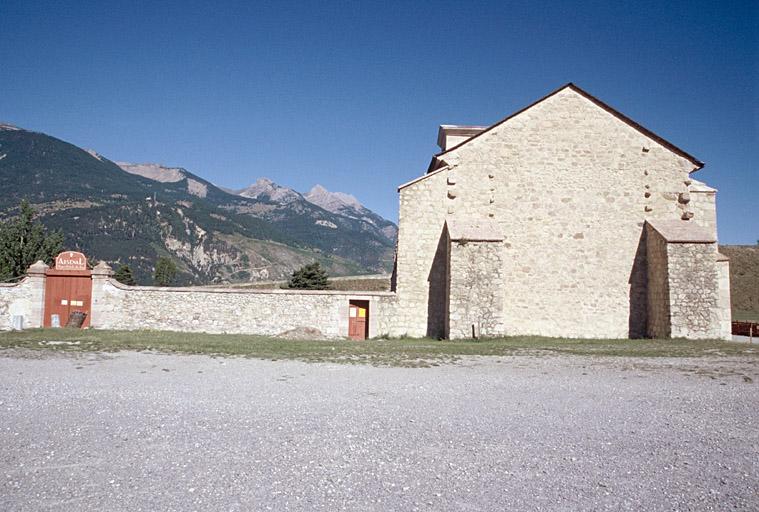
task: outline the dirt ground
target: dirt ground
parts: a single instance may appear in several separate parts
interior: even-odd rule
[[[7,510],[532,510],[759,510],[759,370],[755,357],[657,358],[558,356],[465,357],[457,362],[428,368],[398,368],[133,352],[99,353],[13,349],[0,351],[0,509]]]

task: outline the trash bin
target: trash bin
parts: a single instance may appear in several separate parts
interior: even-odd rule
[[[81,311],[75,311],[70,314],[66,327],[77,328],[81,328],[86,316],[86,313]]]

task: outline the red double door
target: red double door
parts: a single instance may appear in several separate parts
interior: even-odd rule
[[[44,327],[53,327],[53,316],[58,315],[58,325],[62,327],[66,325],[71,313],[78,311],[86,314],[82,327],[90,326],[92,288],[92,279],[89,271],[57,271],[51,268],[46,275]]]

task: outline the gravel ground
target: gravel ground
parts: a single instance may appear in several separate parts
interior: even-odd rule
[[[631,359],[564,357],[471,358],[460,364],[423,369],[409,369],[122,352],[108,355],[8,350],[0,354],[0,510],[188,511],[193,510],[748,510],[759,510],[759,367],[750,359]]]

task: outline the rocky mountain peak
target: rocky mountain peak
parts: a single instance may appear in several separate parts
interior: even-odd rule
[[[304,196],[308,201],[321,207],[328,211],[335,213],[340,213],[347,209],[359,211],[365,210],[363,206],[354,196],[349,194],[340,192],[331,192],[321,185],[317,184]]]
[[[261,177],[253,184],[248,187],[238,191],[236,193],[241,196],[253,199],[268,199],[273,202],[278,202],[287,203],[301,199],[303,198],[299,193],[292,189],[278,185],[269,178]]]

